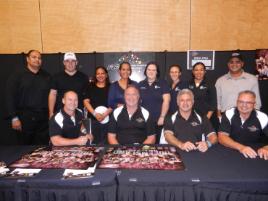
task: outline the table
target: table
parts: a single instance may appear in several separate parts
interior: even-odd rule
[[[32,178],[22,178],[18,179],[10,178],[0,178],[0,200],[12,200],[25,201],[23,200],[38,201],[46,200],[55,201],[85,201],[83,200],[92,201],[115,201],[116,199],[117,186],[116,181],[116,172],[113,170],[96,170],[94,177],[83,179],[77,179],[61,180],[64,169],[43,169],[39,174]],[[14,146],[10,147],[6,146],[7,147],[0,147],[0,160],[4,160],[6,163],[10,163],[25,154],[37,148],[38,147],[22,146]]]
[[[233,201],[259,200],[268,201],[268,162],[260,159],[247,159],[237,151],[226,148],[220,145],[216,145],[205,153],[195,151],[187,153],[185,152],[180,152],[183,160],[186,167],[186,171],[158,171],[148,170],[144,171],[140,170],[121,170],[118,176],[118,201],[172,201],[174,200],[189,201],[197,200],[198,201],[209,200],[226,201],[224,200]]]

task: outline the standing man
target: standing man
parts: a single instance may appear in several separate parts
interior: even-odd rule
[[[253,91],[256,95],[256,109],[260,109],[261,105],[261,101],[260,99],[258,82],[256,77],[248,73],[244,72],[243,68],[244,64],[242,56],[238,53],[233,53],[230,58],[228,64],[229,72],[218,79],[215,84],[217,92],[218,115],[219,119],[221,117],[222,113],[231,108],[236,106],[236,99],[239,93],[240,92],[244,90],[249,90]]]
[[[194,100],[194,96],[192,91],[188,89],[183,89],[178,93],[177,97],[178,111],[170,115],[165,118],[164,128],[164,132],[165,138],[168,143],[173,145],[183,150],[188,152],[194,150],[198,150],[202,152],[206,152],[213,144],[217,143],[217,137],[215,132],[210,122],[206,116],[202,116],[197,113],[193,110]]]
[[[254,92],[247,90],[239,93],[237,100],[237,108],[232,108],[226,111],[222,118],[219,130],[219,142],[223,145],[231,148],[237,150],[247,158],[255,158],[258,156],[263,159],[268,160],[268,145],[260,147],[256,152],[252,146],[253,145],[259,145],[262,141],[264,139],[265,135],[268,136],[268,119],[267,115],[259,111],[254,109],[256,104],[256,96]]]
[[[84,90],[88,83],[88,77],[83,73],[77,70],[77,66],[78,62],[75,54],[71,52],[68,52],[64,54],[64,62],[63,60],[64,67],[64,71],[59,73],[54,76],[53,75],[50,91],[48,100],[49,116],[50,117],[57,111],[62,108],[62,100],[64,93],[71,90],[77,93],[79,102],[78,107],[79,109],[83,109],[83,98],[82,94]]]
[[[139,91],[135,86],[131,85],[125,89],[124,94],[125,104],[115,109],[113,113],[109,122],[108,131],[108,140],[109,144],[132,144],[136,143],[143,144],[154,144],[156,140],[155,133],[155,125],[148,111],[144,108],[139,105],[140,96]]]
[[[52,117],[49,122],[49,131],[50,139],[53,145],[56,146],[82,145],[86,145],[88,141],[92,142],[93,138],[92,134],[88,133],[86,129],[82,123],[83,116],[81,110],[77,108],[78,106],[78,98],[77,94],[73,91],[69,91],[64,94],[62,101],[63,105],[64,105],[62,109],[54,115]]]
[[[13,129],[17,131],[17,135],[19,144],[25,145],[48,144],[48,138],[49,140],[48,131],[48,103],[47,99],[49,92],[50,75],[45,71],[41,67],[42,61],[40,52],[36,50],[31,50],[27,53],[26,58],[27,64],[25,68],[20,69],[14,73],[10,76],[7,82],[6,99],[8,114],[11,119],[11,124]]]

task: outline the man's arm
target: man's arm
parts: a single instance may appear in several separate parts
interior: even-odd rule
[[[108,139],[108,143],[112,145],[118,145],[119,143],[116,137],[116,134],[114,133],[108,133],[108,137],[107,135]]]
[[[50,118],[53,116],[54,112],[54,110],[56,102],[57,90],[53,89],[51,89],[49,93],[48,100],[49,117]]]
[[[172,131],[166,130],[164,132],[165,138],[168,143],[177,147],[180,148],[180,149],[188,152],[193,150],[197,149],[195,145],[192,143],[188,141],[184,143],[175,137]]]
[[[55,135],[55,136],[50,137],[50,139],[53,145],[56,146],[64,146],[77,145],[81,146],[82,145],[86,145],[86,144],[88,140],[89,139],[87,135],[78,137],[78,138],[71,139],[65,138],[59,135]]]
[[[170,98],[170,94],[168,92],[167,94],[163,94],[162,96],[163,100],[161,109],[161,113],[157,123],[158,126],[160,126],[164,124],[164,119],[169,109]]]
[[[241,153],[247,158],[256,158],[257,154],[251,147],[247,146],[244,145],[235,141],[225,133],[221,132],[219,132],[218,137],[219,143],[227,147],[237,150]]]
[[[151,136],[147,136],[147,137],[143,143],[144,144],[155,144],[156,139],[155,135],[149,135]]]

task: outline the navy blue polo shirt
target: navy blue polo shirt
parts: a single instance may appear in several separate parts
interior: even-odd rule
[[[138,143],[142,144],[147,137],[155,134],[155,125],[150,116],[149,112],[145,109],[142,107],[138,107],[138,108],[134,114],[130,117],[125,106],[121,106],[117,108],[116,108],[111,116],[111,118],[109,122],[108,131],[110,133],[116,134],[116,137],[120,145],[121,144],[129,144]]]
[[[61,137],[73,139],[74,138],[76,138],[80,136],[80,131],[82,123],[83,115],[82,116],[82,111],[77,109],[75,112],[75,116],[74,118],[70,116],[62,109],[59,112],[53,115],[49,122],[49,133],[50,137],[60,135]]]
[[[138,86],[140,90],[141,100],[141,104],[144,108],[148,110],[154,121],[157,121],[161,113],[161,111],[163,100],[163,95],[165,94],[169,94],[169,88],[167,82],[164,80],[160,80],[162,79],[157,80],[149,86],[147,79],[145,79],[138,84]]]
[[[172,132],[177,139],[183,142],[189,141],[193,143],[197,142],[202,141],[202,135],[204,134],[205,137],[209,137],[210,135],[215,134],[215,132],[210,122],[206,117],[202,117],[194,111],[193,110],[188,120],[184,119],[179,112],[177,112],[173,114],[168,115],[165,119],[164,124],[164,131],[167,131]]]
[[[246,119],[243,123],[240,117],[239,111],[235,108],[230,108],[232,109],[227,110],[222,117],[221,123],[219,129],[220,132],[229,136],[234,140],[240,143],[245,144],[260,143],[262,139],[263,136],[268,136],[268,118],[266,114],[257,110],[253,110],[248,119]]]
[[[179,81],[173,89],[171,88],[170,87],[170,92],[171,98],[170,103],[169,112],[173,114],[174,113],[178,110],[177,99],[177,94],[183,89],[188,88],[187,85],[187,83],[182,81],[180,81],[180,83]]]

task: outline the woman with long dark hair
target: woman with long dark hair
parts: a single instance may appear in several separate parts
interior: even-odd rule
[[[101,144],[105,143],[107,135],[107,120],[112,110],[108,105],[108,95],[110,83],[109,80],[108,73],[105,67],[101,66],[100,66],[95,69],[95,73],[94,82],[88,85],[87,89],[85,90],[83,104],[84,102],[84,106],[88,112],[88,117],[91,118],[92,128],[92,133],[94,136],[94,143],[97,144]],[[97,109],[101,108],[101,111]]]

